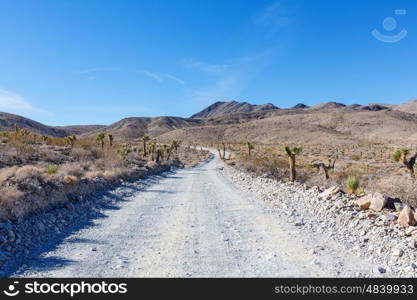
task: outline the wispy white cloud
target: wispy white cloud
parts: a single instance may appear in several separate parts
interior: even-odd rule
[[[151,72],[147,70],[137,70],[137,72],[144,75],[157,81],[161,83],[164,81],[163,77],[155,73]]]
[[[167,73],[163,74],[163,76],[176,82],[182,85],[186,84],[185,83],[185,81],[173,75],[169,74],[165,74]]]
[[[95,73],[107,71],[110,72],[132,72],[146,76],[160,83],[164,83],[165,79],[169,79],[179,84],[184,85],[185,81],[178,77],[168,73],[156,73],[148,70],[142,69],[130,69],[108,68],[89,68],[91,69],[86,69],[75,72],[77,74],[84,75],[88,75],[85,79],[91,80],[95,80],[97,77]]]
[[[21,112],[25,113],[46,114],[50,114],[50,112],[39,108],[34,107],[29,101],[22,96],[18,94],[4,89],[0,89],[0,110],[17,113]]]
[[[191,69],[195,69],[206,73],[222,73],[228,70],[229,66],[230,65],[225,64],[221,64],[207,63],[199,61],[189,60],[185,60],[182,62],[184,66]]]

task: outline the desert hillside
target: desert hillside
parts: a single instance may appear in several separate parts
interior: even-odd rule
[[[0,131],[13,131],[15,127],[24,128],[38,134],[56,137],[62,137],[75,134],[82,138],[92,138],[101,132],[111,134],[118,140],[128,140],[137,139],[145,135],[162,140],[178,139],[187,142],[217,142],[221,140],[238,143],[247,140],[260,143],[271,144],[284,142],[303,143],[326,143],[330,142],[340,144],[366,141],[409,145],[415,141],[417,136],[417,109],[417,103],[415,100],[397,106],[393,105],[374,104],[364,105],[347,105],[336,102],[328,102],[309,107],[301,103],[289,109],[279,109],[271,104],[253,105],[243,102],[217,102],[196,114],[194,118],[186,118],[166,116],[156,117],[134,117],[126,118],[107,126],[99,125],[87,125],[54,127],[45,125],[23,117],[6,113],[0,113]]]
[[[239,112],[243,112],[264,111],[269,110],[280,109],[279,108],[270,103],[265,104],[261,105],[254,105],[244,102],[230,101],[228,102],[216,102],[198,113],[191,116],[191,118],[203,118],[223,115],[233,113]]]

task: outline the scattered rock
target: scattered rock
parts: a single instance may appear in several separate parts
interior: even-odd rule
[[[365,196],[364,196],[355,201],[356,204],[363,209],[368,210],[371,204],[372,195],[370,194]]]
[[[414,215],[414,211],[410,207],[406,205],[401,212],[398,218],[398,223],[404,226],[412,226],[416,224],[415,216]]]
[[[387,197],[378,192],[377,192],[373,194],[372,193],[371,203],[369,207],[369,209],[376,211],[381,211],[386,205],[388,201]]]
[[[373,269],[373,273],[378,274],[382,274],[386,273],[386,269],[382,267],[374,267]]]
[[[417,227],[413,226],[409,226],[411,227],[407,227],[405,231],[405,236],[411,236],[413,232],[417,231]]]
[[[319,194],[318,197],[320,199],[326,200],[330,198],[334,195],[340,192],[341,190],[339,186],[334,186],[330,188]]]

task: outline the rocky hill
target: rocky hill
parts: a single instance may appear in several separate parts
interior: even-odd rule
[[[117,139],[124,140],[128,140],[140,138],[144,135],[148,135],[152,137],[156,137],[170,131],[186,127],[201,125],[203,121],[192,119],[188,119],[177,117],[164,117],[146,118],[148,117],[138,117],[126,118],[110,125],[82,134],[81,137],[94,137],[97,133],[101,132],[113,134]]]
[[[6,113],[0,113],[0,131],[9,130],[14,130],[15,123],[19,128],[25,128],[40,134],[60,137],[75,134],[85,138],[95,137],[99,132],[112,133],[117,140],[130,140],[139,138],[144,135],[161,140],[179,139],[188,142],[217,142],[221,140],[233,142],[241,142],[247,140],[265,143],[281,143],[285,142],[302,143],[351,143],[357,141],[389,142],[407,145],[413,144],[417,137],[417,113],[413,113],[417,104],[415,100],[397,106],[376,103],[367,105],[356,104],[347,106],[341,103],[329,102],[310,107],[300,104],[288,109],[279,109],[271,104],[259,105],[252,105],[247,103],[229,102],[218,102],[195,114],[196,118],[186,118],[166,116],[158,117],[138,117],[126,118],[107,126],[98,125],[53,127],[42,124],[23,117]]]
[[[191,118],[204,118],[217,116],[234,113],[243,112],[247,112],[262,111],[279,109],[279,108],[270,103],[265,104],[261,105],[255,105],[244,102],[231,101],[227,102],[216,102],[198,113],[191,116]]]
[[[52,127],[21,116],[3,112],[0,112],[0,131],[11,131],[15,130],[15,127],[21,128],[25,128],[33,132],[38,134],[51,136],[58,137],[64,137],[69,134],[64,129]]]

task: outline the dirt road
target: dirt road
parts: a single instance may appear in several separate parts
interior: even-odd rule
[[[353,256],[335,242],[319,234],[308,236],[299,236],[294,225],[288,224],[285,219],[279,218],[248,194],[244,194],[233,186],[221,170],[222,162],[216,157],[194,168],[178,170],[163,177],[120,202],[117,208],[102,211],[105,217],[94,220],[94,226],[83,228],[62,240],[52,251],[44,252],[21,268],[15,275],[20,276],[47,277],[288,277],[365,276],[371,272],[371,266],[365,261]],[[315,252],[319,246],[320,256]]]

